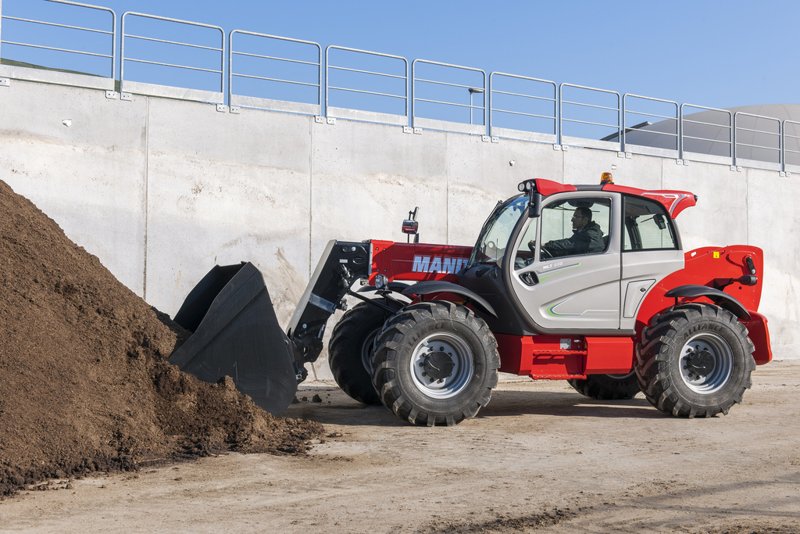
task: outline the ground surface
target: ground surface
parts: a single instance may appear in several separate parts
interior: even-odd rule
[[[310,400],[292,406],[290,415],[323,421],[327,433],[307,457],[232,454],[140,472],[72,481],[67,489],[25,492],[0,504],[0,530],[87,531],[420,532],[502,532],[539,529],[557,532],[800,532],[800,409],[800,362],[776,363],[757,369],[753,388],[729,415],[705,420],[682,420],[663,416],[639,397],[629,402],[595,402],[585,400],[563,383],[504,382],[479,417],[452,428],[417,428],[402,423],[382,407],[363,408],[332,387],[300,391]],[[310,401],[318,393],[322,403]]]

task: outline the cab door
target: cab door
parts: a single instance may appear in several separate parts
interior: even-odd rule
[[[639,309],[646,296],[663,278],[684,267],[684,257],[677,229],[663,206],[655,201],[641,197],[623,196],[622,267],[621,300],[621,327],[631,329],[635,327]]]
[[[515,258],[507,273],[511,291],[534,325],[543,333],[572,333],[597,332],[619,333],[620,323],[621,235],[621,196],[615,193],[579,191],[550,196],[542,204],[541,217],[529,219],[516,242]],[[574,227],[573,218],[577,210],[585,214],[587,209],[591,215],[590,228],[583,227],[584,236],[576,235],[582,230]],[[581,243],[586,241],[586,234],[591,234],[590,246],[587,250]],[[603,236],[598,237],[598,227]],[[570,248],[570,243],[575,243],[576,247]]]

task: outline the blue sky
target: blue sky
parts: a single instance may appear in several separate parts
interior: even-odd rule
[[[800,51],[795,34],[800,23],[800,2],[785,0],[675,0],[667,2],[620,0],[615,2],[582,0],[540,1],[431,1],[409,0],[402,2],[331,1],[173,0],[83,0],[112,8],[119,14],[135,11],[220,25],[227,31],[241,29],[315,41],[324,47],[331,44],[354,47],[404,56],[409,59],[421,58],[615,90],[716,107],[726,107],[751,104],[798,102]],[[42,0],[2,0],[4,12],[22,9],[34,13]],[[3,33],[11,24],[4,22]]]

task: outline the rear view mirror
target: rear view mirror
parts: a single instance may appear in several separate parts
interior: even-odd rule
[[[662,214],[655,214],[653,218],[654,221],[657,227],[661,230],[667,229],[666,228],[666,223]]]

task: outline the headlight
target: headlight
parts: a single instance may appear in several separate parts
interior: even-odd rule
[[[385,275],[381,274],[378,274],[375,278],[375,287],[378,289],[384,289],[388,284],[388,279]]]

